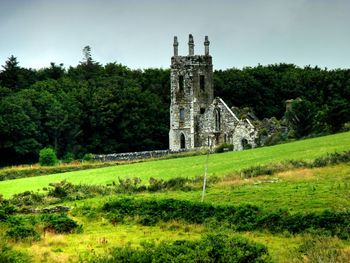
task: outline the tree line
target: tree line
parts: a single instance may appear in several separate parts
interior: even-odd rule
[[[83,49],[83,59],[77,66],[66,68],[61,64],[51,63],[49,67],[38,69],[20,67],[18,59],[14,56],[8,58],[0,72],[0,165],[20,163],[37,162],[39,150],[50,145],[61,159],[68,155],[80,158],[87,153],[106,153],[162,149],[168,148],[170,90],[170,69],[151,68],[142,70],[135,70],[117,63],[108,63],[103,65],[93,59],[91,53],[91,48],[88,46]],[[301,68],[291,64],[276,64],[236,69],[219,70],[214,72],[214,81],[215,95],[223,98],[229,106],[250,107],[259,119],[275,117],[279,119],[287,117],[297,137],[318,133],[336,132],[342,130],[350,120],[350,69],[328,70],[310,66]],[[300,98],[292,103],[291,113],[285,115],[285,100]]]
[[[333,133],[349,127],[350,115],[350,69],[337,69],[331,70],[308,66],[301,68],[291,64],[275,64],[266,66],[259,65],[255,67],[246,67],[241,70],[237,69],[219,70],[214,73],[214,83],[216,94],[224,99],[230,105],[241,107],[251,107],[259,119],[275,117],[278,119],[285,119],[297,138],[315,134]],[[288,111],[286,112],[286,100],[293,100]]]

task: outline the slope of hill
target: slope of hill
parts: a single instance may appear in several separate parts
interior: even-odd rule
[[[178,176],[194,177],[202,174],[205,157],[201,156],[155,161],[75,172],[5,181],[0,183],[0,192],[8,197],[13,194],[46,186],[51,182],[66,179],[74,184],[83,182],[86,186],[76,188],[68,183],[58,184],[41,194],[26,192],[6,200],[0,199],[0,241],[0,261],[10,262],[14,260],[26,262],[26,255],[34,262],[138,262],[149,262],[153,258],[173,260],[189,259],[196,256],[212,260],[216,250],[234,262],[350,262],[350,213],[349,208],[350,186],[350,166],[347,158],[339,164],[318,168],[295,168],[268,175],[245,178],[235,171],[260,164],[269,164],[291,159],[310,160],[334,151],[341,152],[350,149],[350,133],[338,134],[280,145],[244,151],[209,155],[209,175],[217,175],[219,179],[210,181],[203,202],[201,202],[201,180],[184,181],[174,178]],[[141,182],[136,188],[132,181],[120,187],[117,177],[125,178],[138,176],[145,181],[151,176],[159,178],[149,183],[153,188],[144,187]],[[71,210],[67,213],[45,213],[42,207],[63,205]],[[168,188],[161,187],[170,179],[174,180]],[[117,183],[108,187],[98,185],[114,181]],[[108,192],[107,188],[120,190]]]
[[[43,187],[47,187],[49,183],[66,180],[75,184],[110,184],[119,178],[123,179],[129,177],[138,177],[146,183],[150,177],[166,179],[180,176],[185,177],[194,177],[203,175],[205,158],[204,156],[190,157],[146,162],[126,165],[92,169],[87,170],[27,178],[23,178],[14,180],[0,182],[0,193],[6,197],[25,191],[41,191]],[[209,176],[221,176],[228,175],[248,167],[263,164],[278,162],[285,160],[310,160],[328,153],[345,151],[350,149],[350,132],[346,132],[327,136],[309,139],[278,145],[253,149],[240,152],[230,152],[222,154],[211,154],[209,160]]]

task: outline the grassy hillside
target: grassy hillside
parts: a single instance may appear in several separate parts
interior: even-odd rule
[[[32,177],[0,182],[0,192],[3,196],[8,197],[16,193],[30,190],[36,191],[48,186],[49,183],[64,180],[77,184],[107,184],[118,180],[118,178],[135,177],[140,177],[145,183],[151,177],[167,179],[179,176],[192,177],[203,175],[205,156],[196,156],[183,158],[155,161],[87,170],[44,176]],[[293,159],[297,160],[301,159],[306,160],[312,159],[336,151],[340,152],[350,149],[350,132],[338,134],[298,141],[269,147],[265,147],[239,152],[232,152],[221,154],[211,154],[209,160],[209,176],[213,175],[218,176],[228,175],[243,168],[263,164],[276,162]]]
[[[88,199],[90,188],[86,188],[78,195],[74,194],[51,196],[45,195],[42,200],[36,194],[20,196],[9,201],[20,209],[29,208],[46,207],[53,204],[67,206],[71,209],[68,216],[82,226],[81,230],[64,233],[55,232],[52,227],[47,229],[48,224],[43,213],[30,214],[18,213],[1,213],[7,202],[0,203],[0,262],[4,254],[23,252],[35,262],[89,262],[99,262],[109,256],[110,262],[117,262],[115,254],[118,248],[130,246],[129,250],[142,247],[142,242],[154,242],[158,244],[162,241],[188,240],[198,242],[207,235],[220,233],[239,240],[243,238],[266,246],[273,262],[350,262],[350,229],[349,208],[350,186],[350,162],[319,168],[295,168],[270,175],[264,175],[248,178],[243,178],[235,172],[247,167],[293,159],[310,160],[329,153],[350,150],[350,132],[279,145],[245,151],[209,155],[209,175],[221,176],[220,180],[210,183],[205,195],[204,203],[200,203],[201,193],[201,182],[193,181],[190,188],[147,190],[108,194],[101,192],[95,192],[95,197]],[[192,157],[155,161],[52,175],[11,180],[0,182],[0,193],[8,197],[15,193],[39,189],[46,186],[51,182],[65,179],[76,184],[105,184],[121,178],[138,176],[143,179],[144,184],[149,177],[168,179],[178,176],[194,177],[203,174],[205,156]],[[22,234],[17,228],[22,225],[37,232],[41,238],[13,240],[8,233]],[[209,214],[215,209],[218,213],[195,222],[183,215],[198,216],[202,214],[200,207],[213,207],[206,210]],[[121,202],[123,209],[104,209],[105,205]],[[176,201],[191,204],[192,208],[176,206]],[[152,208],[152,204],[167,204],[164,209]],[[128,202],[137,202],[136,209],[127,206]],[[1,239],[12,247],[11,253],[2,243]],[[255,225],[249,225],[260,216],[259,222]],[[223,215],[219,211],[230,211]]]
[[[224,231],[231,236],[242,236],[254,241],[266,245],[274,262],[306,262],[305,255],[310,253],[308,257],[311,261],[320,258],[324,260],[336,257],[336,262],[348,262],[350,255],[350,241],[327,236],[311,232],[292,234],[287,231],[275,233],[271,233],[267,231],[244,231],[238,232],[210,221],[204,224],[192,224],[177,220],[157,223],[156,225],[141,225],[139,216],[134,219],[130,217],[112,224],[107,214],[101,212],[101,207],[107,202],[112,202],[126,197],[131,198],[130,194],[114,196],[102,196],[89,199],[73,201],[64,201],[62,204],[73,208],[71,216],[81,224],[84,229],[83,233],[63,234],[47,233],[41,240],[34,243],[22,242],[16,243],[16,248],[30,255],[35,261],[52,262],[59,262],[71,260],[78,260],[78,255],[107,253],[111,247],[125,246],[130,242],[133,247],[140,247],[140,242],[149,241],[159,242],[163,240],[196,240],[207,233]],[[348,207],[348,199],[350,195],[350,164],[342,164],[329,167],[310,169],[299,169],[278,173],[272,176],[259,176],[255,178],[243,179],[233,176],[212,185],[206,192],[205,200],[206,204],[240,206],[247,204],[257,206],[268,211],[276,211],[280,209],[285,209],[293,213],[320,212],[328,209],[338,211],[345,211]],[[145,201],[150,200],[169,200],[169,198],[194,202],[200,200],[201,190],[189,191],[171,191],[151,193],[147,192],[131,195],[137,200]],[[323,250],[326,255],[321,255]]]

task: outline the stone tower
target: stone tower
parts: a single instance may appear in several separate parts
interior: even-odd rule
[[[171,60],[171,94],[170,117],[169,146],[170,150],[175,151],[182,149],[191,149],[204,145],[200,140],[198,132],[200,123],[199,122],[201,117],[212,102],[214,98],[213,85],[213,73],[212,58],[209,54],[209,41],[206,35],[204,45],[204,55],[194,55],[194,42],[193,37],[190,33],[188,45],[189,51],[187,56],[178,56],[178,41],[176,35],[174,38],[174,54]]]

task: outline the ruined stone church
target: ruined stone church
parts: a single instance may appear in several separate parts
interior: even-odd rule
[[[171,94],[170,117],[169,146],[171,151],[177,151],[183,149],[191,149],[209,147],[214,147],[223,143],[232,144],[234,150],[243,150],[247,144],[255,148],[255,140],[257,137],[257,131],[248,119],[239,119],[226,104],[223,99],[218,97],[214,98],[213,75],[213,71],[212,58],[209,53],[209,41],[206,35],[204,45],[204,55],[194,55],[194,43],[193,36],[189,34],[189,40],[188,44],[189,52],[187,56],[178,56],[178,41],[176,35],[174,38],[174,54],[171,60]]]

